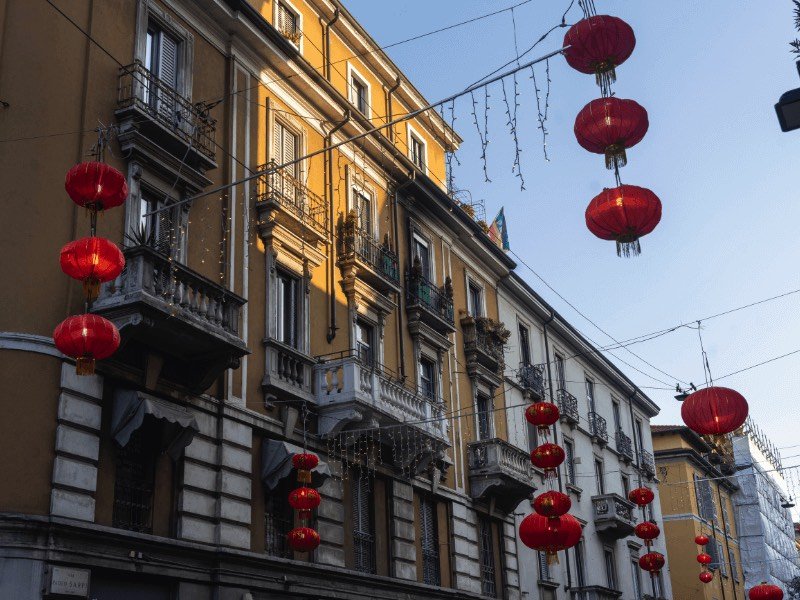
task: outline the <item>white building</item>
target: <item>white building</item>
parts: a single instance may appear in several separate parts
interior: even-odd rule
[[[749,418],[741,435],[733,438],[734,456],[738,472],[739,491],[733,496],[739,534],[739,540],[746,590],[763,582],[779,585],[785,589],[787,582],[800,575],[800,561],[795,541],[795,533],[789,505],[789,495],[784,477],[779,453]]]
[[[528,451],[538,445],[535,429],[525,421],[524,407],[542,393],[547,400],[557,403],[561,414],[555,441],[565,448],[567,459],[553,483],[546,482],[540,472],[535,479],[539,493],[551,485],[569,495],[572,501],[572,513],[584,526],[584,536],[578,547],[560,555],[560,564],[548,566],[544,557],[526,547],[518,540],[520,587],[523,598],[547,600],[592,600],[672,598],[669,580],[665,572],[655,580],[638,567],[638,558],[648,551],[632,533],[636,522],[642,519],[641,512],[627,500],[628,491],[643,484],[654,490],[656,498],[646,516],[661,524],[661,517],[649,420],[659,412],[660,408],[519,278],[512,276],[505,280],[499,291],[500,317],[512,333],[506,352],[506,382],[508,412],[509,441]],[[528,501],[520,503],[515,512],[517,526],[532,509]],[[653,549],[667,556],[663,539],[658,539]]]

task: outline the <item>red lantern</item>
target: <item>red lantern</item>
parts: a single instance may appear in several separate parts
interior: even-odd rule
[[[699,535],[695,537],[695,542],[697,545],[704,546],[708,544],[709,540],[708,536],[703,535]]]
[[[689,395],[685,400],[681,408],[681,415],[686,425],[698,434],[718,436],[732,432],[739,428],[745,421],[748,415],[748,404],[744,397],[734,390],[724,387],[713,386],[697,391]]]
[[[627,164],[626,149],[634,146],[642,140],[648,129],[649,124],[646,110],[636,102],[615,97],[609,97],[594,100],[587,104],[578,114],[574,126],[574,132],[578,142],[587,151],[599,154],[605,154],[606,168],[611,169],[623,167]]]
[[[568,495],[562,493],[557,491],[551,490],[541,494],[534,500],[533,507],[538,514],[547,517],[559,517],[567,513],[571,507],[571,500]]]
[[[645,188],[624,184],[615,188],[606,188],[590,202],[585,212],[586,225],[591,232],[600,239],[616,241],[618,256],[627,256],[638,255],[641,251],[639,239],[653,231],[661,219],[662,206],[658,197],[651,191]]]
[[[707,565],[711,563],[712,562],[712,558],[709,554],[705,553],[702,553],[698,554],[696,559],[698,563],[702,564],[703,565]]]
[[[645,540],[648,546],[650,545],[651,541],[659,536],[660,530],[656,523],[645,521],[635,526],[635,535],[639,538]]]
[[[287,535],[287,540],[289,547],[293,550],[300,552],[309,552],[314,550],[320,545],[320,537],[317,531],[308,527],[298,527],[291,530]]]
[[[714,577],[712,572],[708,571],[704,571],[699,574],[699,580],[705,584],[711,583],[710,582],[712,581]]]
[[[53,335],[56,347],[64,354],[76,359],[76,374],[81,375],[90,375],[94,373],[95,360],[102,360],[114,354],[120,343],[120,335],[115,325],[103,317],[91,314],[83,314],[69,317],[59,324],[54,331]]]
[[[103,210],[121,205],[126,199],[128,195],[128,187],[124,175],[119,171],[104,163],[98,162],[83,162],[71,168],[67,174],[65,182],[65,189],[72,200],[80,206],[93,210]]]
[[[550,518],[534,513],[527,516],[520,525],[519,532],[520,539],[527,547],[547,553],[548,562],[557,562],[557,552],[575,546],[580,540],[582,533],[582,527],[575,517],[569,514]]]
[[[780,587],[770,584],[762,583],[759,585],[755,586],[749,591],[748,596],[750,600],[782,600],[784,596],[783,592]]]
[[[663,567],[665,563],[665,559],[663,555],[657,552],[650,552],[640,557],[639,562],[640,568],[651,573],[652,575],[656,575]]]
[[[568,48],[563,53],[569,65],[580,72],[588,74],[594,73],[598,84],[606,96],[610,93],[610,84],[616,80],[615,68],[623,63],[632,53],[636,42],[633,30],[625,21],[616,17],[605,15],[597,15],[579,21],[568,30],[564,38],[563,46]]]
[[[544,469],[546,476],[554,476],[557,468],[565,459],[565,452],[559,445],[551,443],[545,443],[534,449],[531,453],[531,461],[534,466]]]
[[[552,425],[558,421],[560,414],[558,408],[554,403],[548,402],[537,402],[527,407],[525,415],[526,419],[529,423],[546,432],[548,427]]]
[[[306,487],[300,487],[291,491],[288,498],[290,506],[295,510],[306,511],[312,510],[318,507],[321,501],[320,495],[315,489]]]
[[[293,465],[298,471],[297,480],[302,483],[311,483],[311,471],[319,464],[319,459],[316,455],[309,453],[302,453],[300,454],[295,454],[292,458]]]
[[[639,487],[641,488],[636,488],[630,491],[628,495],[628,499],[635,504],[639,506],[644,506],[650,503],[654,500],[654,494],[652,490],[646,487]]]
[[[97,297],[100,283],[113,280],[122,272],[125,262],[123,254],[114,243],[104,238],[96,237],[87,237],[67,244],[61,249],[60,260],[61,268],[66,274],[75,279],[82,281],[87,298],[91,300]]]

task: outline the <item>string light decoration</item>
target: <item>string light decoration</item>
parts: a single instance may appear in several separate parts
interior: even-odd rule
[[[647,111],[634,100],[627,100],[614,97],[595,99],[588,103],[577,115],[574,126],[574,132],[579,145],[589,152],[605,155],[606,168],[617,170],[627,164],[626,150],[638,144],[644,137],[649,127]]]
[[[775,585],[769,584],[762,582],[762,583],[754,587],[749,591],[748,596],[749,600],[783,600],[784,594],[781,588]]]
[[[660,221],[662,212],[661,200],[647,188],[624,184],[614,188],[606,188],[590,202],[585,212],[586,226],[599,239],[615,241],[618,256],[636,256],[641,253],[640,238],[652,232]]]

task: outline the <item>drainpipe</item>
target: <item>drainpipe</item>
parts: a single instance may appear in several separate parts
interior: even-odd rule
[[[732,569],[734,568],[730,561],[730,555],[731,557],[729,542],[727,532],[727,527],[726,510],[722,510],[723,506],[723,499],[721,493],[721,487],[719,481],[717,481],[717,489],[718,497],[722,518],[723,528],[722,532],[725,540],[725,547],[726,555],[724,559]],[[720,577],[719,579],[722,591],[722,600],[726,600],[726,596],[723,579]],[[733,573],[730,574],[730,578],[735,599],[735,588],[733,588]],[[722,557],[721,558],[720,562],[723,562]]]
[[[411,185],[415,180],[415,171],[411,171],[406,181],[395,187],[392,205],[392,213],[394,233],[395,247],[397,249],[398,263],[398,268],[400,268],[399,235],[399,216],[398,212],[399,194],[401,190]],[[398,296],[397,331],[399,348],[399,370],[401,378],[406,379],[403,327],[403,295],[401,292]]]
[[[393,95],[401,85],[401,78],[397,75],[395,83],[387,92],[386,99],[386,118],[388,124],[393,120],[392,99]],[[388,136],[390,141],[394,142],[395,138],[395,134],[394,127],[390,127]]]
[[[632,406],[636,391],[634,390],[629,398],[629,411],[632,430],[632,434],[635,458],[635,463],[638,475],[638,487],[642,487],[642,480],[640,462],[640,453],[639,442],[634,414]]]
[[[331,152],[324,152],[325,162],[324,166],[325,192],[328,197],[329,229],[330,239],[328,243],[328,267],[329,284],[328,288],[329,300],[329,315],[327,339],[328,343],[332,342],[336,335],[337,328],[336,321],[335,276],[334,245],[335,229],[334,216],[334,192],[333,179],[332,156]],[[324,138],[323,147],[327,149],[331,144],[332,136],[350,120],[351,114],[349,107],[345,112],[343,120],[337,123]]]
[[[339,19],[340,13],[340,9],[336,6],[331,20],[326,23],[324,29],[324,55],[325,77],[329,82],[331,79],[331,71],[330,48],[330,28]]]

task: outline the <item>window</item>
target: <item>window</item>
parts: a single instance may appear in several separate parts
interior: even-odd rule
[[[575,485],[575,474],[574,451],[574,447],[573,442],[566,439],[563,440],[565,452],[565,462],[566,482]]]
[[[160,83],[174,90],[178,88],[180,39],[167,32],[157,23],[151,19],[147,28],[145,47],[144,66],[148,71],[158,79]],[[158,106],[159,110],[171,111],[175,108],[171,95],[167,93],[160,93],[162,88],[157,84],[154,88],[144,90],[144,101],[152,106]]]
[[[475,317],[479,317],[483,316],[483,303],[482,288],[470,280],[468,286],[468,309],[471,316]]]
[[[277,340],[296,349],[299,345],[298,334],[298,292],[299,282],[297,278],[279,270],[276,277],[277,287],[277,304],[276,308],[277,324]]]
[[[479,440],[486,440],[492,438],[492,432],[491,399],[485,394],[479,393],[477,397],[478,437]]]
[[[550,566],[547,561],[547,557],[546,553],[542,552],[537,552],[538,566],[538,573],[540,581],[551,581]]]
[[[300,177],[300,164],[295,162],[299,156],[300,144],[300,136],[276,119],[273,130],[273,146],[272,157],[275,162],[279,164],[293,163],[283,169],[272,178],[272,184],[275,192],[281,195],[283,199],[300,208],[303,198],[298,181]]]
[[[413,253],[412,260],[416,261],[418,257],[422,276],[426,279],[431,280],[431,264],[429,247],[427,242],[416,235],[413,236]]]
[[[435,400],[437,396],[436,375],[436,364],[431,360],[425,357],[421,357],[419,362],[420,372],[420,391],[427,399]]]
[[[175,208],[166,208],[169,204],[168,200],[149,190],[142,189],[139,208],[139,224],[138,231],[134,232],[133,236],[137,245],[148,245],[158,252],[167,256],[174,256],[178,231],[175,227]]]
[[[722,547],[719,541],[715,538],[711,537],[709,543],[706,547],[706,551],[712,558],[712,562],[708,565],[710,570],[720,570],[721,575],[727,576],[727,572],[726,563],[724,559],[724,555],[722,551]]]
[[[356,324],[356,349],[358,358],[364,366],[375,366],[376,361],[374,343],[374,327],[369,323],[361,319],[357,319]]]
[[[437,510],[436,503],[428,496],[420,495],[420,524],[421,538],[420,543],[422,551],[423,577],[424,583],[431,585],[441,585],[438,533]]]
[[[376,559],[374,525],[374,514],[371,478],[366,476],[356,476],[351,479],[352,485],[351,490],[352,498],[354,569],[361,572],[376,574]]]
[[[265,506],[265,551],[268,555],[286,558],[292,557],[292,553],[288,545],[286,536],[294,526],[294,512],[288,502],[288,496],[295,483],[288,477],[283,480],[271,491],[266,491]]]
[[[369,99],[370,93],[370,88],[366,80],[356,73],[355,69],[349,65],[349,69],[350,101],[355,107],[360,112],[365,116],[370,117],[371,108]]]
[[[727,503],[726,499],[721,499],[720,504],[721,504],[722,518],[724,523],[725,533],[729,535],[731,534],[730,520],[729,515]]]
[[[736,559],[734,549],[731,547],[728,548],[729,560],[731,569],[731,573],[734,581],[738,582],[739,578]]]
[[[519,325],[519,334],[520,356],[521,363],[524,365],[530,365],[531,363],[530,337],[528,328],[520,323]]]
[[[584,543],[582,539],[574,548],[575,570],[577,587],[581,588],[586,585],[584,554]]]
[[[426,167],[426,150],[425,145],[415,134],[409,134],[409,147],[410,157],[415,166],[417,166],[420,170],[425,171]]]
[[[693,474],[696,499],[698,508],[698,513],[701,518],[707,521],[714,522],[716,519],[716,508],[713,497],[711,482],[707,479],[699,477],[697,474]]]
[[[358,227],[369,235],[373,235],[373,221],[372,200],[370,195],[360,188],[353,188],[354,202],[354,207],[357,213],[358,219]]]
[[[640,568],[638,564],[638,559],[632,555],[631,558],[631,573],[633,585],[634,600],[642,600],[642,594],[640,572]]]
[[[299,15],[283,2],[277,2],[277,28],[283,36],[290,40],[297,46],[301,36],[301,32]]]
[[[494,539],[492,523],[487,517],[480,517],[479,524],[479,553],[481,572],[481,581],[482,593],[487,596],[498,597],[498,592],[496,578],[496,569],[494,553]]]
[[[614,552],[612,548],[604,547],[604,554],[606,577],[607,587],[616,591],[617,587],[616,567],[615,562]]]
[[[622,431],[622,422],[621,418],[620,405],[618,401],[612,399],[612,405],[614,424],[614,431],[617,432]]]
[[[147,433],[153,433],[150,423],[135,430],[126,445],[117,450],[112,522],[114,527],[144,533],[152,533],[152,520],[154,493],[156,454],[152,440],[157,438]]]
[[[585,381],[586,393],[587,400],[590,413],[591,412],[595,412],[595,391],[594,389],[595,385],[593,381],[587,378]]]
[[[621,478],[623,493],[623,497],[627,498],[630,491],[630,480],[627,474],[621,474]]]
[[[640,452],[644,451],[643,437],[642,428],[642,423],[639,419],[635,419],[635,432],[636,442],[638,446],[638,451]]]
[[[596,483],[597,494],[601,495],[605,493],[604,478],[604,466],[602,461],[598,459],[595,459],[594,463]]]
[[[538,434],[538,427],[530,423],[526,422],[527,424],[529,450],[532,451],[539,445]]]
[[[564,357],[556,352],[554,361],[555,363],[556,378],[558,389],[561,390],[566,390],[565,361]]]

